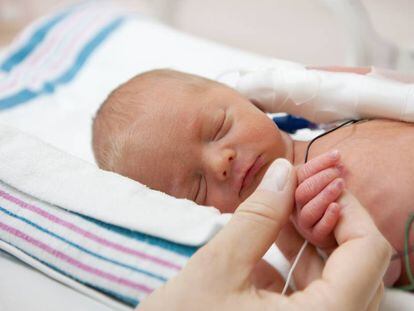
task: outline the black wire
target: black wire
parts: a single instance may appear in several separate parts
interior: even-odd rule
[[[350,124],[352,124],[362,121],[360,120],[349,120],[323,133],[312,139],[308,145],[306,150],[305,155],[304,163],[307,163],[308,159],[309,151],[312,144],[317,140],[328,134],[337,130],[338,129]]]
[[[349,120],[317,136],[311,140],[306,149],[304,163],[307,163],[310,149],[311,145],[317,140],[330,133],[335,131],[340,128],[345,127],[346,125],[358,123],[359,122],[363,120]],[[414,250],[414,246],[413,245],[402,251],[398,251],[391,257],[391,261],[398,259],[405,255],[406,256]],[[414,284],[412,283],[407,286],[406,290],[410,291],[414,288]],[[409,235],[408,237],[405,237],[405,239],[409,239]],[[405,290],[405,287],[400,288]]]
[[[308,157],[311,145],[317,140],[328,134],[337,130],[338,129],[350,124],[354,124],[363,121],[361,120],[349,120],[319,135],[312,139],[308,145],[306,150],[305,155],[304,163],[307,163],[308,159]],[[391,261],[398,259],[399,259],[403,256],[414,251],[414,247],[413,245],[408,248],[408,250],[402,251],[398,251],[391,257]]]

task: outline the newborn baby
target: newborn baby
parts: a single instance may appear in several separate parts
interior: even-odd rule
[[[395,249],[397,259],[393,260],[386,277],[387,284],[391,284],[399,278],[401,283],[407,280],[405,272],[400,274],[402,253],[404,242],[404,227],[409,214],[414,210],[411,202],[414,182],[414,126],[406,123],[380,120],[365,122],[342,128],[316,141],[311,147],[308,164],[302,166],[308,142],[294,141],[285,133],[279,130],[268,116],[234,90],[222,84],[201,77],[170,70],[154,70],[134,77],[111,93],[97,113],[93,126],[93,148],[98,165],[104,169],[113,171],[176,197],[189,199],[199,204],[215,206],[222,212],[232,212],[255,190],[269,165],[278,157],[286,158],[298,167],[298,187],[296,193],[297,212],[295,218],[295,225],[304,237],[318,247],[331,247],[334,240],[331,233],[337,222],[340,214],[340,207],[335,201],[340,195],[346,182],[347,186],[368,210],[381,231]],[[338,162],[341,153],[341,166]]]

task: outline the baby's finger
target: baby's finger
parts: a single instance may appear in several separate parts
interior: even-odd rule
[[[296,205],[300,207],[304,206],[306,204],[318,195],[323,189],[329,185],[332,181],[341,176],[341,171],[337,168],[328,168],[314,175],[307,179],[298,186],[295,192],[295,197]]]
[[[298,183],[302,183],[306,179],[327,168],[337,164],[340,158],[340,154],[338,150],[333,150],[322,154],[318,156],[299,167],[297,171]]]
[[[345,181],[341,178],[336,178],[327,186],[314,198],[303,207],[299,212],[298,223],[300,227],[306,229],[312,227],[317,222],[321,219],[330,203],[331,203],[338,199],[345,187]]]
[[[340,205],[335,202],[330,204],[321,220],[313,227],[312,233],[314,240],[318,247],[323,248],[332,247],[337,244],[333,235],[333,231],[335,227],[338,222],[340,215]]]

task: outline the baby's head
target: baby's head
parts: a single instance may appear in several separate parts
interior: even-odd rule
[[[187,198],[199,204],[215,206],[223,212],[231,212],[255,190],[269,165],[278,157],[286,157],[288,150],[288,139],[265,114],[234,90],[220,83],[197,76],[171,70],[155,70],[138,75],[117,88],[107,98],[97,113],[93,126],[93,149],[98,164],[101,168],[116,172],[147,185],[152,189],[159,190],[179,198]]]

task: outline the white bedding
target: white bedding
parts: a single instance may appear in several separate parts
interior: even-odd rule
[[[73,80],[56,88],[54,92],[38,97],[31,101],[0,113],[0,123],[11,125],[35,136],[65,151],[92,163],[94,163],[90,145],[91,135],[91,120],[97,108],[109,92],[119,84],[136,74],[150,69],[167,67],[203,75],[212,78],[225,71],[242,68],[253,68],[263,66],[269,59],[210,42],[181,33],[144,17],[135,17],[127,20],[103,42],[88,60]],[[95,310],[109,310],[106,306],[70,289],[3,255],[0,258],[0,276],[5,282],[0,282],[0,310],[22,310],[30,308],[32,310],[72,310],[76,309]],[[400,293],[388,292],[383,310],[414,310],[414,297]]]
[[[106,311],[113,309],[84,295],[56,281],[33,269],[3,252],[0,252],[0,275],[2,279],[0,283],[0,310],[28,310],[37,311],[52,310],[71,311],[75,310]]]

